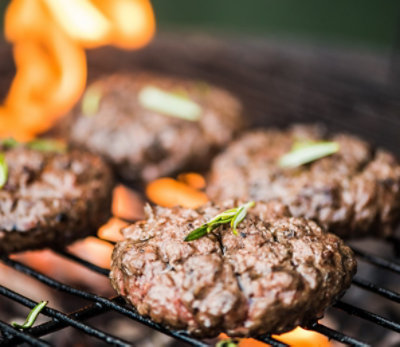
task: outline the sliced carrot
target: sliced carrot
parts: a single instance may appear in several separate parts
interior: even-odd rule
[[[209,200],[205,193],[195,189],[186,184],[170,178],[160,178],[148,184],[146,188],[146,194],[150,201],[164,207],[182,206],[189,208],[195,208],[204,204]]]

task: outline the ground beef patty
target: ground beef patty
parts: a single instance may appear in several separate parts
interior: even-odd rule
[[[250,336],[269,332],[278,333],[290,330],[295,326],[321,317],[325,309],[350,285],[351,279],[356,270],[356,261],[351,251],[337,236],[325,232],[313,221],[291,217],[285,206],[277,202],[257,203],[238,226],[239,235],[235,236],[228,225],[220,226],[215,233],[191,242],[183,242],[184,238],[189,232],[235,204],[227,202],[219,205],[208,204],[196,210],[180,208],[147,208],[147,220],[132,225],[123,229],[125,240],[117,244],[112,256],[111,279],[114,288],[138,309],[140,314],[148,315],[155,321],[177,329],[186,329],[194,335],[212,337],[223,331],[232,336]]]
[[[0,190],[0,252],[14,252],[29,249],[48,247],[61,247],[76,239],[82,238],[96,231],[108,218],[110,214],[111,196],[113,182],[110,169],[98,156],[85,152],[74,150],[63,153],[30,149],[22,145],[12,148],[6,148],[0,145],[0,151],[4,154],[8,167],[8,178],[6,183]]]
[[[278,164],[279,157],[290,151],[295,140],[315,140],[326,139],[322,130],[312,126],[297,126],[286,131],[274,130],[259,130],[248,132],[229,146],[225,152],[215,158],[209,177],[208,195],[217,201],[232,198],[260,200],[280,199],[289,206],[293,215],[313,219],[333,232],[343,237],[348,237],[372,235],[389,236],[400,217],[400,166],[394,157],[386,151],[373,149],[365,142],[353,136],[339,134],[328,138],[340,144],[340,152],[294,169],[283,169]]]
[[[84,115],[81,102],[75,109],[69,138],[73,144],[84,147],[93,152],[101,155],[114,165],[117,174],[128,181],[149,181],[161,176],[167,176],[182,170],[206,169],[215,152],[229,142],[233,136],[242,127],[241,116],[241,104],[228,92],[203,83],[140,73],[136,74],[119,74],[108,76],[92,84],[88,90],[98,90],[99,104],[91,116]],[[167,92],[180,94],[201,106],[202,112],[198,121],[190,121],[166,115],[144,108],[138,100],[138,92],[149,86],[155,87]]]

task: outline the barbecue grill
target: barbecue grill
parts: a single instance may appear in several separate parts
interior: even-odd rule
[[[391,72],[396,71],[395,61],[388,56],[343,52],[322,47],[286,46],[267,41],[236,39],[211,39],[207,37],[187,36],[178,40],[172,36],[161,36],[142,51],[133,53],[121,52],[108,48],[89,52],[89,78],[93,79],[107,73],[140,68],[187,77],[204,79],[228,89],[237,94],[244,102],[247,114],[255,126],[282,126],[294,122],[306,122],[321,121],[333,130],[350,131],[391,150],[400,156],[398,133],[400,118],[395,114],[399,111],[398,82]],[[194,338],[181,331],[171,330],[140,315],[120,297],[104,297],[56,280],[35,270],[30,266],[3,255],[0,259],[2,263],[52,288],[84,301],[81,308],[73,312],[63,312],[47,307],[42,310],[42,314],[49,317],[48,321],[23,331],[13,328],[9,322],[0,321],[1,336],[0,343],[4,345],[15,345],[23,342],[36,346],[47,346],[49,343],[41,338],[69,326],[111,345],[128,346],[130,342],[101,330],[86,322],[88,319],[112,312],[138,322],[192,346],[209,346],[210,342]],[[394,238],[384,242],[393,252],[382,257],[372,250],[356,244],[353,248],[360,265],[369,264],[375,272],[386,271],[396,281],[400,280],[399,240]],[[352,303],[346,295],[328,310],[333,313],[341,311],[349,322],[354,316],[389,331],[400,333],[400,324],[397,317],[390,319],[368,309],[363,305]],[[394,305],[400,304],[400,294],[386,288],[379,280],[355,275],[351,290],[356,287],[368,293],[372,293]],[[370,342],[366,340],[364,334],[353,332],[349,334],[314,321],[308,328],[342,343],[357,346],[368,346]],[[66,250],[54,250],[55,253],[89,270],[107,277],[109,271],[75,255]],[[0,288],[0,294],[18,304],[32,308],[38,303],[8,288],[3,284]],[[287,345],[267,335],[256,338],[273,346]],[[5,63],[0,69],[6,72],[3,76],[12,76],[13,68]],[[0,45],[1,56],[9,55],[9,48]],[[5,92],[9,81],[2,79],[0,83],[1,90]]]

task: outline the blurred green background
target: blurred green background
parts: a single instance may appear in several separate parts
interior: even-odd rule
[[[249,0],[245,1],[231,0],[152,0],[156,14],[159,32],[168,31],[197,31],[213,33],[225,33],[237,35],[251,35],[276,38],[295,39],[302,41],[321,42],[329,44],[345,44],[375,48],[389,48],[394,46],[399,33],[400,11],[400,0],[338,0],[334,1],[312,0]],[[0,13],[2,13],[9,0],[0,0]]]
[[[338,0],[334,1],[312,0],[249,0],[245,1],[229,0],[153,0],[159,31],[170,30],[179,30],[217,32],[215,31],[235,34],[252,35],[322,42],[330,44],[347,44],[380,48],[393,46],[397,38],[400,18],[400,0]]]

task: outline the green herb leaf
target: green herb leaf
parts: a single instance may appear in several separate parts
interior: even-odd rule
[[[13,138],[7,138],[2,140],[1,139],[0,144],[3,146],[7,148],[14,148],[18,146],[19,144],[20,143]]]
[[[39,314],[48,303],[48,301],[40,301],[30,312],[27,317],[25,321],[22,325],[15,322],[11,322],[13,326],[19,329],[27,329],[31,327],[34,323],[36,319]]]
[[[237,347],[238,345],[238,343],[233,340],[229,338],[230,339],[224,339],[218,342],[215,346],[216,347]]]
[[[237,208],[232,208],[234,209],[227,210],[216,216],[207,223],[212,224],[220,222],[222,222],[223,223],[228,220],[231,220],[232,217],[234,217],[237,211]]]
[[[26,146],[31,149],[37,150],[45,152],[50,152],[65,153],[67,148],[66,144],[64,142],[56,140],[48,139],[36,139],[27,143]]]
[[[237,212],[234,216],[231,221],[231,226],[232,230],[235,235],[238,235],[237,230],[237,226],[243,221],[247,214],[248,209],[255,206],[255,202],[253,201],[251,201],[240,207],[239,208]]]
[[[184,241],[193,241],[207,235],[209,233],[221,225],[230,223],[232,230],[235,235],[238,235],[237,230],[237,226],[243,221],[247,214],[248,209],[255,206],[254,200],[236,208],[230,209],[223,212],[219,214],[206,223],[190,232],[185,238]]]
[[[336,142],[318,141],[320,142],[311,141],[307,141],[304,143],[296,143],[292,146],[292,150],[288,153],[282,156],[279,161],[279,165],[283,168],[292,168],[297,167],[302,165],[333,154],[339,151],[340,147],[338,143]]]
[[[304,139],[306,140],[299,140],[294,142],[291,149],[292,151],[301,149],[307,147],[308,147],[315,144],[316,142],[317,141],[310,140]]]
[[[209,232],[208,230],[208,226],[207,225],[203,225],[200,227],[195,229],[186,236],[184,240],[185,241],[187,242],[195,240],[204,236]]]
[[[6,184],[8,177],[8,166],[4,154],[0,154],[0,189]]]
[[[202,113],[202,109],[200,105],[184,96],[168,92],[153,86],[145,86],[138,92],[138,100],[142,107],[165,115],[179,118],[191,121],[198,121],[200,118]]]
[[[81,109],[82,113],[86,116],[90,116],[94,115],[98,112],[103,92],[100,86],[95,85],[91,85],[93,86],[88,87],[82,99],[81,105]]]

